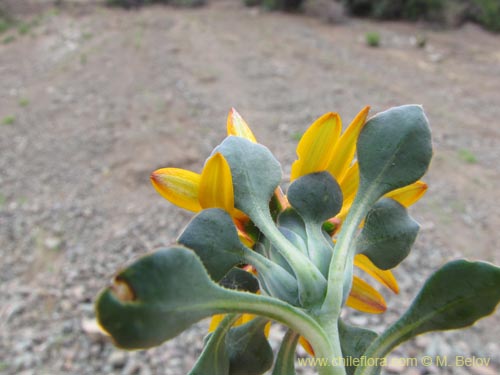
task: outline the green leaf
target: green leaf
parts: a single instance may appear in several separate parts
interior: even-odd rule
[[[201,211],[191,221],[179,237],[177,242],[193,250],[199,256],[210,275],[215,281],[219,281],[231,269],[235,266],[243,262],[243,252],[239,238],[235,227],[229,215],[221,209],[214,208]]]
[[[377,337],[376,333],[370,330],[363,328],[352,326],[345,323],[339,319],[338,324],[340,340],[343,356],[347,362],[346,371],[348,375],[354,374],[356,367],[351,363],[356,363],[354,359],[361,358],[373,340]]]
[[[385,270],[394,268],[407,257],[416,238],[419,228],[419,224],[409,216],[405,207],[394,200],[385,198],[374,205],[367,215],[363,229],[358,238],[356,244],[356,251],[365,255],[379,268]]]
[[[279,231],[283,234],[285,238],[304,254],[307,254],[307,246],[303,239],[300,235],[293,231],[285,227],[278,227]]]
[[[112,336],[116,344],[121,347],[131,349],[152,347],[176,336],[196,322],[217,312],[213,302],[223,297],[225,291],[212,282],[195,253],[185,248],[175,247],[176,248],[160,249],[154,253],[141,258],[116,276],[115,280],[128,288],[133,296],[133,300],[123,299],[116,291],[116,284],[112,287],[105,290],[98,298],[96,305],[97,318],[102,327]]]
[[[280,164],[266,147],[241,137],[229,136],[213,151],[221,153],[230,165],[233,182],[235,203],[235,207],[241,210],[251,216],[255,209],[265,210],[269,213],[269,203],[274,191],[281,181],[282,173]]]
[[[228,333],[232,325],[238,320],[239,315],[235,314],[231,314],[226,316],[219,324],[214,332],[208,335],[202,352],[198,358],[194,366],[189,373],[189,375],[229,375],[230,362],[226,342],[227,333]]]
[[[296,349],[300,335],[295,332],[291,330],[288,330],[284,337],[277,355],[276,361],[274,366],[272,375],[296,375],[295,366],[295,355]]]
[[[357,143],[357,157],[359,162],[360,176],[360,186],[358,193],[368,193],[375,200],[389,191],[408,185],[420,179],[427,170],[432,154],[431,135],[427,119],[421,107],[416,105],[405,105],[407,106],[396,107],[380,113],[368,120],[360,134]]]
[[[139,349],[152,347],[174,337],[201,319],[222,313],[247,313],[261,315],[280,322],[299,332],[309,340],[319,355],[328,355],[330,344],[324,332],[315,320],[310,317],[301,310],[274,298],[245,292],[240,292],[220,287],[209,276],[199,257],[191,250],[180,246],[160,250],[140,258],[116,276],[113,285],[105,289],[99,296],[96,302],[96,313],[99,323],[112,337],[117,346],[129,349]]]
[[[238,319],[238,315],[232,314],[225,317],[214,332],[208,338],[204,347],[203,351],[189,375],[258,375],[262,374],[270,368],[273,362],[273,351],[264,333],[264,329],[268,321],[262,318],[256,318],[245,324],[237,327],[231,328],[234,323]]]
[[[429,278],[406,313],[371,344],[365,355],[372,358],[383,358],[395,347],[401,343],[425,332],[463,328],[492,313],[500,301],[500,268],[491,264],[482,262],[471,262],[463,260],[457,260],[446,264]],[[356,375],[375,374],[374,369],[366,368],[358,368]]]
[[[245,248],[245,260],[257,269],[257,276],[262,290],[268,294],[279,299],[289,303],[295,306],[299,305],[297,281],[291,273],[287,272],[284,268],[258,253],[249,249]]]
[[[270,260],[280,266],[288,272],[293,275],[293,271],[292,269],[286,260],[281,254],[281,253],[274,248],[273,247],[268,239],[262,236],[260,240],[254,247],[256,252],[257,252]]]
[[[305,226],[305,224],[303,220],[297,212],[297,211],[292,208],[289,208],[279,214],[278,219],[278,226],[286,228],[298,235],[306,242],[307,240],[307,236]]]
[[[333,244],[330,238],[327,238],[322,228],[324,221],[335,216],[341,209],[343,200],[341,190],[338,184],[333,178],[329,172],[319,172],[305,175],[293,182],[288,189],[288,200],[293,207],[302,218],[305,225],[307,240],[307,249],[309,257],[313,263],[321,272],[323,276],[327,277],[333,250]]]
[[[341,210],[343,199],[341,190],[338,184],[333,178],[329,172],[319,172],[305,175],[294,181],[288,189],[287,194],[288,200],[293,207],[306,222],[309,221],[321,224],[328,219],[333,217]]]
[[[406,340],[414,336],[428,331],[456,329],[469,326],[479,319],[492,313],[500,300],[500,268],[491,264],[480,262],[471,262],[463,260],[457,260],[447,264],[430,277],[407,312],[395,325],[405,331],[401,339]]]
[[[232,328],[227,336],[226,343],[228,350],[230,362],[230,366],[229,375],[257,375],[262,374],[268,370],[272,365],[274,356],[273,351],[264,333],[264,328],[268,321],[266,319],[256,318],[243,325]]]
[[[214,208],[202,211],[194,218],[179,238],[178,242],[195,251],[200,258],[211,275],[217,281],[236,265],[242,263],[252,264],[258,271],[258,278],[263,288],[271,295],[295,305],[298,303],[297,283],[294,277],[284,269],[243,245],[240,241],[235,227],[229,215],[223,210]]]

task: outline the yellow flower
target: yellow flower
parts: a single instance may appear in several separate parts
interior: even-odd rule
[[[174,168],[164,168],[154,171],[151,175],[151,182],[159,194],[172,203],[180,207],[190,211],[197,212],[209,208],[219,208],[223,209],[230,214],[238,230],[241,241],[248,246],[253,246],[253,241],[245,232],[243,228],[245,222],[249,220],[244,213],[234,207],[234,196],[232,178],[229,165],[221,153],[214,153],[206,162],[201,174],[182,169]]]
[[[342,134],[342,120],[337,113],[327,113],[316,120],[304,134],[296,149],[298,159],[292,164],[291,181],[309,173],[327,171],[338,181],[343,194],[343,204],[340,213],[330,220],[338,230],[350,209],[359,186],[359,168],[355,159],[357,138],[366,121],[370,107],[367,106],[361,110]],[[240,211],[234,208],[234,201],[232,181],[229,165],[222,155],[217,153],[207,160],[201,175],[187,170],[172,168],[159,169],[151,175],[152,184],[163,197],[180,207],[196,212],[206,208],[217,207],[226,210],[233,218],[242,241],[250,246],[254,243],[244,232],[243,224],[248,218]],[[386,309],[386,304],[382,295],[362,279],[354,275],[351,291],[346,302],[347,306],[367,313],[383,313]],[[391,271],[378,269],[365,255],[357,254],[354,260],[354,265],[394,292],[399,293],[399,287]],[[415,183],[388,193],[386,197],[394,199],[407,208],[425,194],[427,186],[423,181]],[[255,143],[256,139],[249,126],[236,110],[232,107],[227,118],[227,135],[243,137]],[[289,207],[286,197],[278,186],[275,193],[275,197],[283,208]],[[223,316],[215,315],[209,329],[215,329]],[[251,315],[244,313],[236,325],[242,324],[252,319]],[[309,353],[313,354],[312,349],[307,341],[301,338],[300,342]]]

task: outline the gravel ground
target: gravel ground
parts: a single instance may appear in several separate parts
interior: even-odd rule
[[[297,138],[316,117],[327,111],[338,111],[347,123],[365,104],[371,104],[374,113],[394,105],[419,102],[425,106],[434,131],[435,157],[428,175],[429,194],[411,211],[423,226],[411,257],[394,272],[401,286],[400,296],[388,296],[388,312],[376,317],[345,310],[346,318],[355,324],[366,324],[379,331],[403,312],[430,273],[445,262],[462,256],[500,263],[499,244],[499,156],[500,38],[469,25],[457,31],[437,32],[413,25],[349,20],[345,24],[327,25],[317,20],[296,15],[264,14],[243,8],[237,1],[213,1],[207,7],[191,10],[155,6],[130,12],[83,3],[56,11],[42,7],[42,13],[30,13],[28,6],[21,15],[29,26],[26,32],[14,29],[2,35],[0,47],[0,243],[0,374],[186,374],[199,352],[207,322],[203,322],[157,349],[130,353],[117,350],[92,330],[93,300],[119,267],[149,250],[172,242],[191,216],[160,199],[148,182],[150,171],[169,165],[199,171],[211,148],[224,138],[226,112],[233,106],[248,120],[260,141],[272,149],[289,174]],[[496,314],[465,331],[425,335],[397,349],[395,356],[475,356],[492,358],[490,367],[393,367],[385,369],[388,373],[415,374],[498,374],[500,370],[500,314]],[[369,49],[363,42],[366,31],[378,31],[383,39],[381,49]],[[414,42],[420,34],[427,38],[426,48],[416,48]],[[282,329],[275,327],[272,337],[275,345]]]

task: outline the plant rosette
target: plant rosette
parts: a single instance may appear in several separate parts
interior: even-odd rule
[[[452,261],[436,271],[425,283],[407,312],[380,334],[363,327],[350,326],[342,321],[341,312],[346,306],[368,313],[384,313],[387,303],[377,290],[353,272],[355,266],[397,294],[398,285],[391,271],[408,256],[419,229],[418,223],[410,217],[406,209],[423,196],[428,186],[421,179],[428,167],[432,155],[431,134],[427,118],[419,105],[407,105],[389,109],[368,119],[369,107],[365,107],[342,133],[342,120],[337,113],[327,113],[315,121],[304,134],[297,147],[297,160],[292,164],[290,184],[285,194],[280,186],[283,177],[280,164],[269,150],[258,142],[245,121],[233,108],[227,119],[228,137],[216,147],[205,163],[201,173],[170,167],[157,170],[150,175],[153,186],[167,200],[196,214],[179,236],[176,244],[145,255],[117,274],[112,284],[101,292],[96,301],[97,321],[119,348],[142,349],[153,347],[173,338],[201,319],[213,317],[204,347],[190,374],[207,375],[262,374],[273,368],[273,375],[295,375],[296,346],[300,344],[319,361],[317,368],[320,375],[379,375],[381,361],[399,344],[425,332],[462,328],[493,312],[500,300],[500,268],[484,262]],[[268,341],[269,324],[272,320],[288,327],[278,352],[274,353]]]

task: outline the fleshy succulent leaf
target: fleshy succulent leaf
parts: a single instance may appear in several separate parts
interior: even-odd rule
[[[244,313],[260,315],[280,322],[292,328],[308,339],[317,349],[320,355],[328,355],[323,349],[328,347],[328,340],[317,322],[301,310],[274,298],[245,292],[241,292],[223,288],[212,281],[200,259],[193,251],[181,246],[165,248],[140,258],[116,276],[114,285],[105,289],[99,296],[96,302],[96,311],[97,319],[102,328],[111,335],[116,345],[128,349],[142,349],[156,346],[176,336],[193,324],[204,318],[223,313]]]
[[[97,316],[100,325],[111,335],[118,346],[129,349],[146,348],[158,345],[165,341],[174,337],[196,322],[217,312],[212,301],[223,298],[223,290],[213,283],[195,253],[185,248],[176,247],[174,248],[162,249],[141,258],[129,267],[118,274],[116,279],[124,283],[131,291],[134,299],[124,301],[114,292],[112,287],[107,289],[99,296],[96,304]]]
[[[292,183],[288,190],[288,200],[293,207],[302,218],[305,224],[307,239],[307,246],[309,257],[322,274],[327,277],[333,246],[331,239],[325,237],[322,228],[323,222],[330,218],[334,217],[340,210],[342,206],[342,192],[338,184],[333,178],[329,172],[318,172],[305,175],[299,178]]]
[[[179,237],[177,242],[195,251],[202,261],[208,272],[215,281],[219,281],[231,269],[235,266],[243,262],[243,253],[237,231],[229,215],[221,209],[214,208],[201,211],[191,221]]]
[[[413,105],[404,105],[406,106],[395,107],[380,113],[368,120],[359,136],[357,144],[357,155],[359,163],[360,177],[360,192],[365,193],[369,192],[376,199],[388,192],[416,182],[427,170],[432,154],[431,136],[427,119],[421,106]]]
[[[292,183],[288,189],[287,195],[290,203],[293,207],[305,221],[311,221],[315,223],[321,223],[334,216],[339,212],[342,206],[342,192],[338,184],[328,172],[318,172],[305,175],[299,178]]]
[[[343,356],[348,364],[356,362],[352,360],[361,358],[364,353],[371,343],[378,336],[377,333],[367,329],[350,325],[339,319],[338,324],[340,340]],[[346,371],[348,375],[353,375],[356,369],[355,365],[346,365]]]
[[[297,211],[290,207],[279,214],[277,221],[279,226],[287,229],[293,232],[301,237],[304,242],[308,241],[307,240],[307,236],[305,226],[305,224],[303,220],[297,212]]]
[[[216,330],[206,337],[204,347],[202,352],[188,375],[229,375],[230,362],[226,342],[227,334],[231,328],[232,324],[240,317],[235,314],[229,314],[220,322]]]
[[[365,355],[374,358],[384,358],[394,347],[424,332],[456,329],[466,327],[471,325],[481,318],[492,313],[500,301],[500,267],[484,262],[471,262],[464,260],[457,260],[448,263],[436,272],[428,279],[410,307],[405,314],[376,339],[367,350]],[[371,375],[376,373],[377,368],[360,367],[355,374]]]
[[[229,375],[260,375],[267,371],[272,365],[274,356],[273,351],[265,335],[265,327],[268,321],[262,318],[256,318],[245,324],[231,329],[226,339],[226,343],[230,361],[230,366]]]
[[[367,214],[363,229],[358,238],[356,244],[356,251],[365,255],[379,268],[383,270],[391,269],[395,267],[407,257],[416,238],[419,228],[419,224],[409,216],[405,207],[392,199],[384,198],[377,202]]]
[[[295,232],[284,227],[278,227],[278,228],[283,235],[298,249],[302,252],[302,253],[307,254],[307,246],[302,237]]]
[[[266,147],[241,137],[229,136],[214,150],[214,153],[220,152],[223,155],[230,165],[234,188],[234,198],[236,207],[251,216],[254,209],[262,209],[264,205],[267,209],[271,198],[276,188],[280,183],[282,174],[280,164]]]

